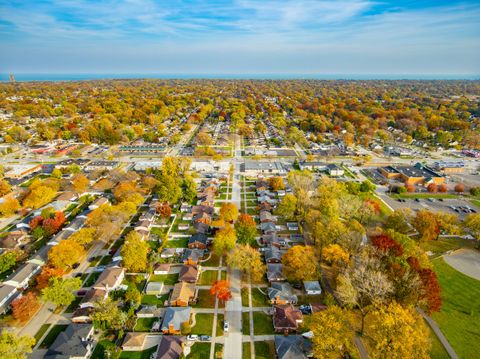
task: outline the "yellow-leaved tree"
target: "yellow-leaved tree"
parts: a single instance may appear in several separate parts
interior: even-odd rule
[[[307,246],[297,245],[290,248],[282,257],[283,268],[283,272],[287,279],[293,281],[313,280],[318,278],[318,261],[313,246]]]

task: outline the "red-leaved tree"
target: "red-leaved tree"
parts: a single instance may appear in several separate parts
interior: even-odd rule
[[[228,301],[232,297],[230,289],[230,285],[228,281],[224,280],[218,280],[220,281],[215,281],[210,289],[210,294],[215,295],[219,300],[224,301]]]
[[[436,312],[440,311],[442,302],[441,301],[441,295],[440,297],[441,288],[436,273],[432,270],[428,268],[424,268],[419,271],[419,275],[422,282],[423,288],[423,293],[421,297],[427,301],[426,308],[428,313]]]
[[[371,239],[372,244],[378,249],[390,255],[399,256],[403,254],[404,250],[402,246],[397,242],[389,236],[385,234],[381,234],[373,237]]]
[[[29,320],[37,311],[40,305],[37,297],[34,293],[30,292],[21,297],[14,300],[11,305],[12,309],[12,313],[14,318],[23,323]]]

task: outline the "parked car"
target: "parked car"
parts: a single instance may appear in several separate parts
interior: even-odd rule
[[[199,338],[199,336],[195,334],[190,334],[192,335],[188,335],[187,338],[188,341],[197,341]]]
[[[200,335],[199,338],[200,341],[209,341],[211,340],[211,336],[207,335]]]
[[[224,321],[224,327],[223,325],[224,332],[228,332],[229,330],[229,325],[228,321]]]

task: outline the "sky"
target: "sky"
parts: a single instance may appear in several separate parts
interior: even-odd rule
[[[432,0],[403,1],[375,0],[240,0],[233,1],[179,0],[105,0],[26,0],[16,1],[0,0],[0,73],[92,73],[237,74],[403,74],[480,75],[480,1]]]

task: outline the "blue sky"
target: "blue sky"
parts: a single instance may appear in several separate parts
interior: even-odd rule
[[[480,75],[480,1],[430,0],[407,1],[357,0],[258,0],[216,1],[196,0],[189,1],[171,0],[151,1],[129,0],[118,1],[70,0],[50,1],[42,0],[0,1],[0,73],[191,73],[222,74],[226,73],[350,74],[453,74]]]

